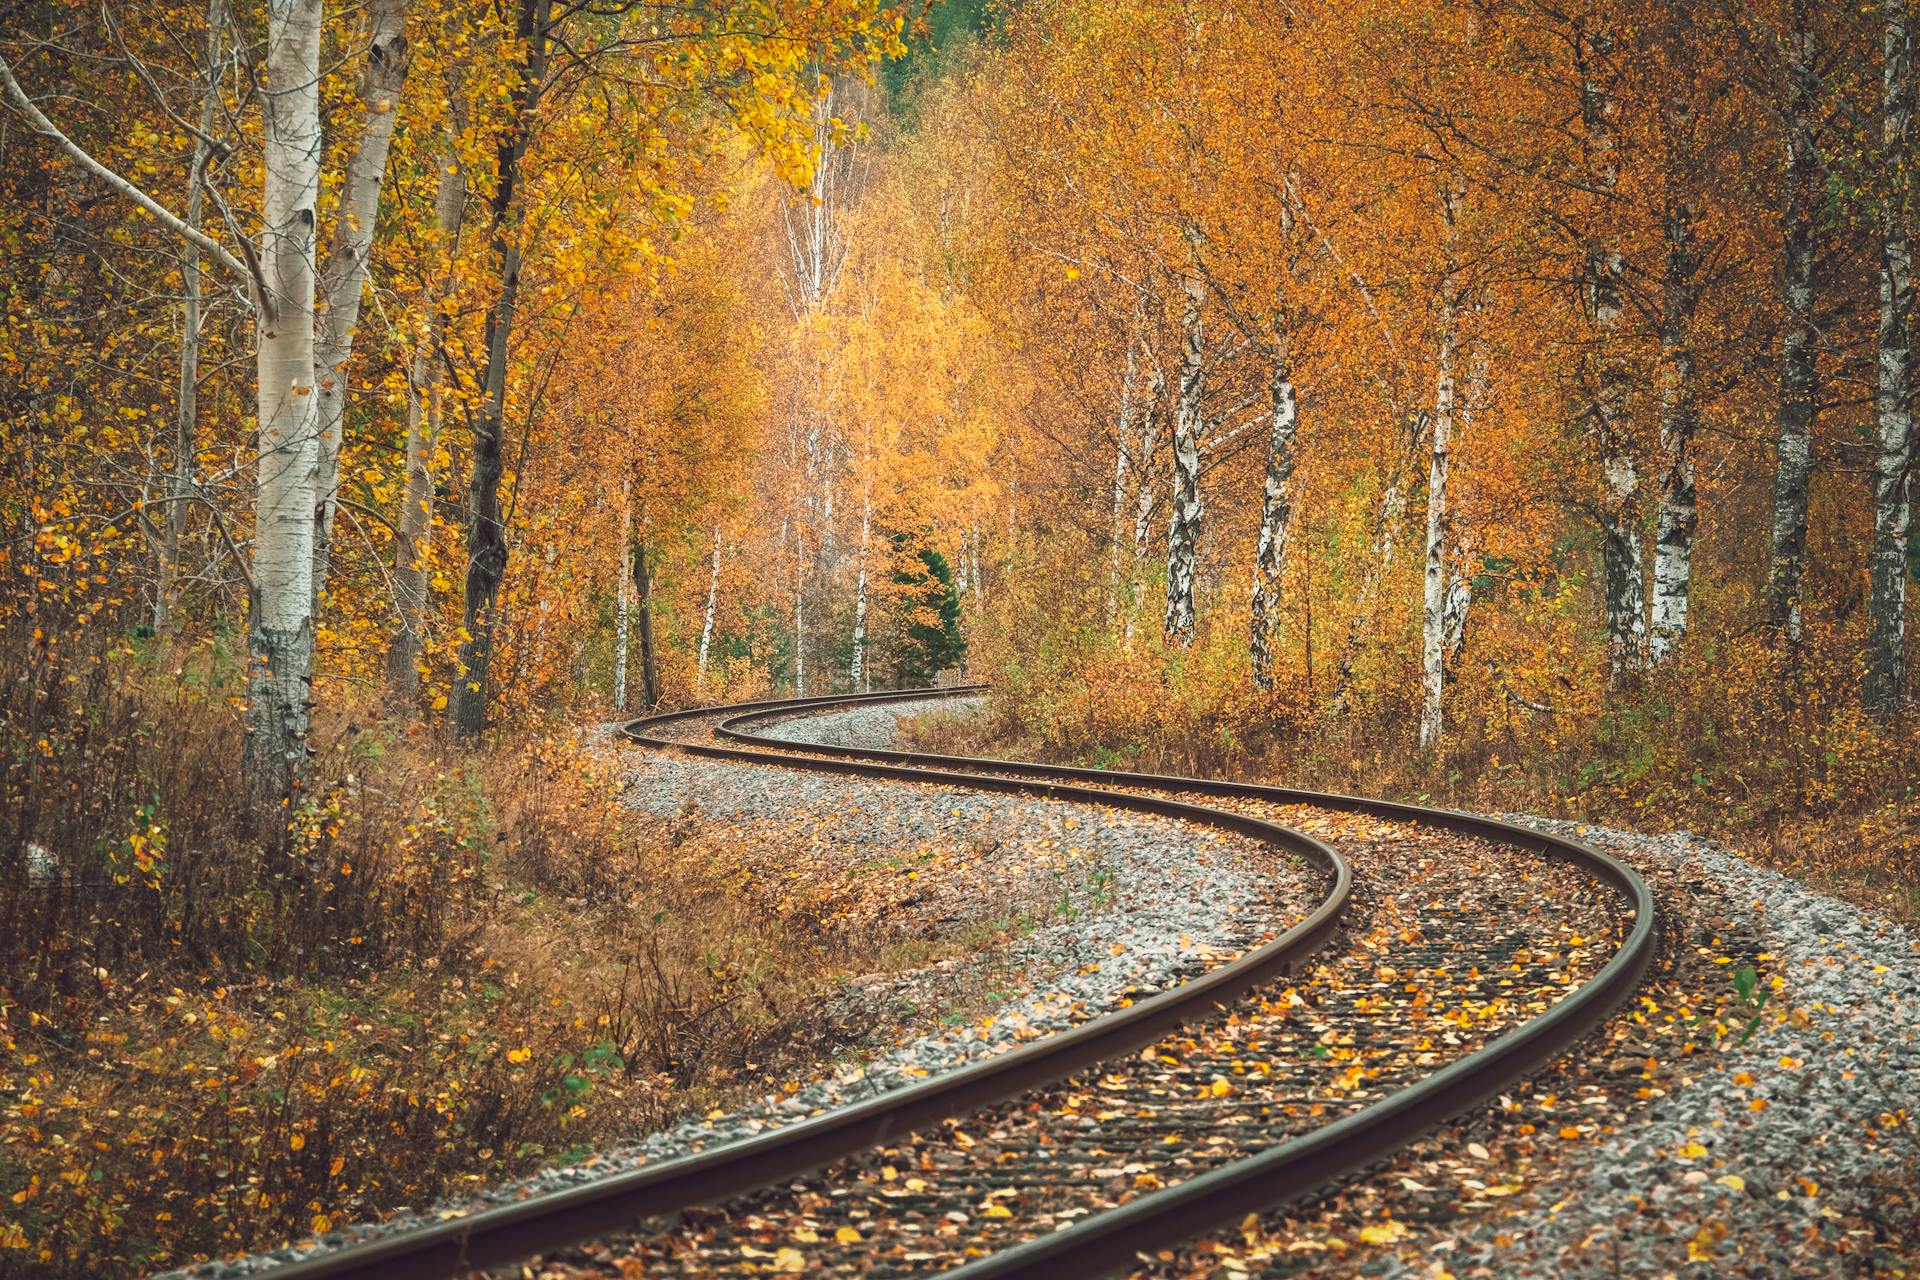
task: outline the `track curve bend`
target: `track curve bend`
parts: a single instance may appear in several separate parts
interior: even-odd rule
[[[291,1280],[344,1276],[445,1276],[493,1266],[757,1192],[738,1232],[727,1227],[696,1248],[635,1243],[647,1275],[783,1270],[773,1239],[819,1239],[815,1226],[839,1212],[869,1224],[868,1202],[901,1213],[908,1235],[884,1251],[853,1226],[837,1233],[843,1251],[812,1273],[916,1274],[960,1262],[949,1274],[972,1277],[1096,1275],[1127,1266],[1136,1255],[1289,1200],[1375,1162],[1570,1048],[1635,990],[1654,955],[1654,904],[1644,882],[1626,866],[1582,843],[1465,813],[1260,785],[810,743],[755,732],[772,719],[823,710],[976,694],[969,687],[765,701],[647,716],[622,726],[629,741],[711,759],[1052,798],[1153,814],[1255,839],[1324,867],[1326,892],[1302,919],[1274,939],[1179,986],[983,1061],[746,1140],[302,1261],[270,1273]],[[1615,943],[1602,961],[1584,939],[1499,927],[1475,877],[1489,878],[1504,849],[1561,865],[1561,871],[1519,874],[1536,912],[1549,897]],[[1284,817],[1338,814],[1366,822],[1383,871],[1356,918],[1359,883],[1349,857]],[[1465,964],[1455,1032],[1395,990],[1401,973],[1382,959],[1444,977]],[[924,1174],[899,1180],[891,1163],[830,1203],[793,1180],[833,1162],[875,1151]],[[1013,1216],[1000,1199],[1047,1180],[1057,1169],[1063,1182],[1101,1187],[1092,1204],[1037,1202],[1020,1239],[984,1231]],[[977,1153],[955,1118],[998,1104],[1020,1136]],[[1163,1036],[1226,1019],[1232,1060],[1190,1036],[1169,1047]],[[1339,955],[1294,986],[1280,985],[1337,937]],[[1406,1016],[1419,1029],[1371,1046],[1376,1021]],[[925,1133],[942,1125],[968,1151],[933,1150]],[[1430,938],[1405,910],[1409,897],[1454,894],[1422,905]],[[1465,865],[1453,881],[1426,878],[1447,857]],[[1090,1114],[1097,1089],[1117,1107]]]

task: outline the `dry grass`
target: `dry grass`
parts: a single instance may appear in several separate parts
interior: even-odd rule
[[[482,753],[461,753],[427,732],[384,724],[370,707],[335,711],[317,731],[313,788],[288,841],[250,839],[233,787],[241,740],[229,657],[208,645],[182,653],[125,652],[0,673],[0,1108],[0,1276],[117,1277],[260,1247],[559,1162],[810,1071],[837,1042],[817,1024],[839,983],[941,953],[865,924],[873,914],[845,877],[766,875],[766,867],[801,861],[811,833],[739,830],[692,815],[652,822],[619,805],[615,765],[567,728],[509,736]]]
[[[1920,923],[1920,720],[1878,723],[1859,712],[1855,636],[1810,632],[1802,651],[1784,667],[1759,637],[1696,644],[1655,680],[1600,709],[1541,712],[1516,704],[1497,688],[1466,685],[1454,701],[1445,749],[1424,754],[1413,739],[1418,709],[1400,698],[1358,689],[1345,715],[1296,685],[1259,700],[1249,695],[1233,644],[1202,644],[1175,661],[1148,644],[1060,653],[1054,662],[986,673],[996,684],[987,716],[922,716],[911,736],[930,747],[1170,773],[1193,773],[1387,797],[1483,811],[1527,812],[1653,831],[1688,829],[1720,839],[1744,855],[1895,920]]]

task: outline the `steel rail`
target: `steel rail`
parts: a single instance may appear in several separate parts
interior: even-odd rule
[[[729,710],[736,715],[787,714],[810,709],[950,697],[980,692],[982,685],[951,688],[770,700],[665,713],[629,721],[620,732],[632,741],[712,759],[1040,797],[1148,813],[1242,834],[1311,858],[1330,874],[1327,894],[1304,918],[1273,940],[1172,989],[956,1070],[748,1138],[507,1205],[317,1254],[256,1273],[277,1280],[374,1280],[450,1276],[520,1260],[537,1253],[633,1226],[640,1221],[770,1186],[906,1133],[1057,1081],[1076,1071],[1151,1043],[1172,1027],[1213,1012],[1220,1004],[1290,971],[1332,936],[1353,897],[1352,868],[1338,852],[1307,834],[1263,819],[1161,796],[1118,792],[1064,782],[1029,779],[675,741],[658,733],[663,727]]]
[[[1622,945],[1600,971],[1560,1002],[1494,1041],[1372,1105],[1286,1142],[943,1273],[964,1280],[1055,1280],[1064,1269],[1076,1276],[1099,1276],[1126,1268],[1139,1256],[1239,1220],[1247,1213],[1275,1208],[1380,1161],[1564,1053],[1597,1027],[1639,987],[1655,955],[1656,906],[1646,882],[1631,868],[1591,845],[1481,815],[1360,797],[1254,784],[993,759],[841,746],[775,738],[749,732],[747,726],[783,714],[777,710],[738,712],[716,725],[717,736],[751,746],[834,759],[1032,776],[1073,784],[1099,784],[1332,809],[1434,826],[1563,860],[1618,888],[1631,905],[1632,928]]]

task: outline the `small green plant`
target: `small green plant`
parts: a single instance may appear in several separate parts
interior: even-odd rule
[[[1761,1021],[1761,1015],[1769,996],[1768,988],[1761,983],[1758,971],[1752,966],[1742,966],[1733,973],[1733,982],[1740,1010],[1749,1018],[1736,1043],[1742,1046],[1756,1033]]]

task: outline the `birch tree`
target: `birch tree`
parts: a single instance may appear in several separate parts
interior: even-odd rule
[[[1422,693],[1419,741],[1422,751],[1438,747],[1444,729],[1444,689],[1448,642],[1448,608],[1453,584],[1448,580],[1450,517],[1448,501],[1460,327],[1461,284],[1457,245],[1463,193],[1458,174],[1449,172],[1442,181],[1441,202],[1443,269],[1439,290],[1438,333],[1423,575],[1422,643]]]
[[[1897,710],[1904,676],[1906,587],[1910,519],[1909,486],[1913,455],[1912,378],[1912,257],[1908,234],[1913,98],[1913,39],[1908,0],[1882,0],[1883,48],[1880,169],[1887,186],[1881,197],[1878,340],[1877,445],[1872,482],[1874,529],[1870,564],[1869,635],[1863,702],[1869,711],[1884,718]]]
[[[249,578],[247,735],[243,763],[249,794],[263,815],[282,803],[298,785],[305,768],[313,670],[312,581],[315,514],[314,471],[317,432],[314,324],[316,212],[323,155],[319,95],[322,6],[320,0],[268,0],[267,13],[261,166],[263,177],[258,245],[244,248],[245,259],[170,210],[68,138],[23,89],[10,64],[0,58],[0,79],[32,128],[61,148],[74,163],[224,267],[247,290],[254,310],[259,428],[254,494],[255,528]]]
[[[367,11],[370,32],[360,91],[360,135],[345,166],[332,240],[319,274],[319,304],[314,356],[317,380],[317,432],[314,486],[320,505],[314,533],[313,588],[317,602],[327,585],[332,531],[338,506],[341,443],[347,400],[347,367],[358,328],[362,297],[368,280],[389,154],[407,69],[406,0],[369,0]]]
[[[1629,382],[1621,351],[1625,279],[1624,260],[1612,230],[1589,231],[1583,261],[1582,296],[1592,349],[1586,373],[1589,400],[1584,413],[1600,459],[1601,485],[1597,511],[1601,535],[1602,581],[1608,639],[1609,685],[1617,690],[1631,684],[1645,664],[1646,640],[1644,548],[1639,521],[1639,462],[1632,445],[1627,418]],[[1605,78],[1614,38],[1603,32],[1581,31],[1575,34],[1580,114],[1589,180],[1604,202],[1599,219],[1611,219],[1619,184],[1619,163],[1615,133],[1618,100]]]
[[[1203,509],[1200,488],[1200,450],[1204,419],[1205,368],[1201,305],[1207,289],[1198,272],[1190,272],[1182,281],[1181,344],[1172,441],[1172,492],[1166,556],[1167,574],[1164,632],[1170,641],[1182,647],[1191,643],[1195,628],[1194,592],[1198,542]]]
[[[1782,259],[1781,298],[1783,314],[1766,619],[1774,634],[1789,641],[1798,639],[1801,631],[1809,493],[1818,382],[1818,319],[1815,313],[1819,287],[1815,222],[1823,196],[1814,117],[1819,97],[1818,42],[1813,26],[1809,0],[1790,0],[1784,39],[1786,166],[1782,194]]]

